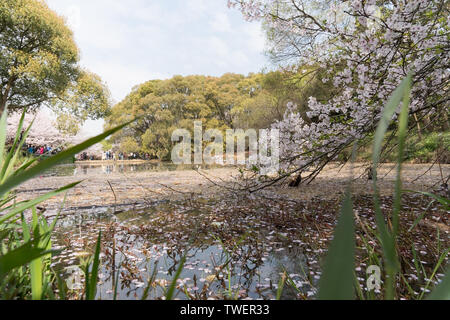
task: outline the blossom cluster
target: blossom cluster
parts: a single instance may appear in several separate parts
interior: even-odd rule
[[[53,120],[50,114],[47,110],[43,109],[35,113],[27,113],[25,116],[22,129],[22,134],[31,125],[25,144],[30,144],[36,146],[44,146],[59,147],[71,142],[71,138],[60,133],[56,128]],[[7,141],[13,141],[15,137],[20,121],[22,115],[16,112],[9,115],[7,119]]]
[[[247,20],[260,19],[270,31],[273,45],[272,50],[279,59],[292,62],[299,66],[309,65],[326,71],[321,81],[332,84],[339,93],[326,101],[319,101],[314,97],[309,98],[307,118],[302,117],[295,105],[289,104],[283,120],[272,125],[281,131],[280,150],[285,169],[313,166],[333,159],[344,148],[354,141],[362,138],[372,131],[380,118],[381,111],[392,93],[410,71],[415,75],[410,110],[421,117],[438,116],[447,110],[449,105],[450,53],[449,12],[444,0],[398,0],[394,1],[356,0],[339,1],[335,0],[267,0],[263,1],[245,0],[230,0],[228,6],[240,8]]]

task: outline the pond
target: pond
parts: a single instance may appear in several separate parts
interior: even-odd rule
[[[156,172],[192,170],[197,166],[191,165],[177,165],[170,162],[150,162],[136,163],[106,162],[99,164],[85,164],[81,163],[60,165],[47,170],[43,176],[88,176],[100,174],[104,174],[108,175],[118,173]],[[214,168],[214,166],[201,166],[206,169]]]
[[[192,166],[177,166],[161,163],[138,164],[111,164],[109,169],[96,165],[61,166],[27,186],[23,190],[63,185],[81,178],[85,181],[68,196],[69,205],[61,214],[53,240],[54,246],[64,250],[55,258],[53,266],[65,280],[74,279],[83,283],[83,275],[76,276],[73,270],[94,253],[98,233],[102,232],[101,266],[97,294],[98,299],[122,299],[163,299],[184,256],[186,260],[176,284],[175,299],[276,299],[312,299],[317,292],[323,260],[333,234],[342,201],[341,180],[334,181],[329,174],[310,188],[308,198],[301,198],[300,193],[308,194],[308,186],[304,186],[288,198],[289,189],[282,187],[253,194],[232,191],[222,187],[215,189],[204,182]],[[411,246],[420,254],[420,261],[426,274],[432,274],[444,248],[449,248],[449,214],[436,202],[431,204],[428,198],[419,194],[404,194],[400,221],[400,232],[405,241],[400,249],[407,255],[406,261],[413,261]],[[376,230],[372,197],[370,191],[354,194],[354,210],[357,214],[357,245],[355,267],[356,278],[362,290],[366,290],[367,267],[375,262],[367,258],[373,255],[372,246],[377,252],[377,257],[382,258],[375,239],[362,237],[367,229]],[[417,298],[426,285],[425,280],[413,263],[405,264],[404,276],[408,279],[410,287],[399,288],[402,298]],[[231,175],[231,170],[214,169],[205,171],[222,183]],[[393,204],[390,192],[381,196],[381,207],[388,213]],[[426,215],[426,224],[415,225],[419,215]],[[81,290],[75,290],[70,293],[72,299],[80,299]],[[50,213],[60,207],[55,201]],[[167,188],[159,183],[167,185],[172,193],[163,193]],[[358,190],[363,190],[365,182],[360,182]],[[385,179],[384,186],[389,187],[392,183]],[[449,260],[446,256],[441,264],[445,266]],[[383,293],[373,293],[380,298]],[[443,276],[439,270],[438,277]]]
[[[313,295],[313,289],[310,282],[308,265],[301,240],[289,241],[287,233],[273,231],[269,226],[250,218],[239,231],[227,221],[211,221],[211,208],[218,204],[209,203],[201,208],[194,209],[187,207],[185,203],[173,203],[163,202],[151,208],[114,213],[113,209],[103,209],[98,212],[86,211],[60,219],[58,232],[54,240],[56,244],[68,248],[58,258],[55,265],[66,279],[73,270],[64,268],[79,264],[82,257],[93,251],[93,247],[98,231],[102,229],[102,263],[97,299],[113,299],[115,280],[118,273],[117,299],[141,299],[149,285],[147,299],[157,299],[163,297],[174,276],[182,257],[186,254],[186,261],[177,284],[176,299],[236,299],[274,299],[283,273],[287,274],[297,288],[302,288],[302,294]],[[283,290],[281,299],[295,299],[298,293],[290,286]]]

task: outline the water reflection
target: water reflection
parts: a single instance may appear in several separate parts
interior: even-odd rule
[[[147,300],[162,298],[176,271],[182,256],[186,254],[186,262],[177,285],[176,299],[234,298],[249,299],[275,299],[281,274],[286,272],[299,287],[306,292],[310,289],[306,276],[309,272],[302,246],[289,242],[255,241],[255,238],[265,239],[274,232],[263,228],[256,231],[261,235],[238,243],[225,239],[211,232],[207,234],[191,230],[172,229],[157,222],[158,213],[178,210],[171,204],[164,203],[143,211],[129,211],[114,215],[112,209],[105,209],[68,216],[59,222],[57,243],[67,246],[68,250],[61,258],[61,265],[77,264],[79,252],[86,252],[95,240],[98,230],[103,230],[102,266],[97,299],[112,299],[114,292],[115,275],[121,275],[117,291],[117,299],[140,299],[149,285]],[[286,285],[282,295],[282,299],[293,299],[297,297],[298,292]],[[191,211],[189,215],[202,213]]]
[[[195,169],[196,165],[176,165],[170,162],[147,162],[143,163],[116,163],[84,164],[81,163],[60,165],[48,170],[43,176],[80,176],[102,174],[124,173],[143,172],[153,172],[176,171],[191,170]],[[202,169],[210,169],[216,166],[211,166],[203,165]]]

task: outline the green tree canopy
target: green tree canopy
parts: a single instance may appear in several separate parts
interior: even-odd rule
[[[181,128],[192,130],[194,121],[202,121],[206,129],[213,128],[226,129],[232,126],[231,109],[236,105],[239,94],[238,84],[244,77],[240,75],[228,74],[220,78],[203,76],[190,76],[186,77],[176,76],[169,80],[155,80],[149,81],[137,87],[121,102],[112,108],[111,115],[106,118],[106,127],[110,127],[129,119],[140,118],[133,124],[111,138],[113,142],[126,152],[131,144],[129,137],[133,138],[139,147],[139,151],[148,153],[157,158],[164,159],[170,155],[172,145],[171,140],[171,135],[174,129]]]
[[[167,159],[170,155],[172,149],[171,134],[176,128],[188,129],[193,136],[193,121],[202,121],[205,130],[212,128],[222,130],[229,128],[244,129],[252,128],[257,129],[268,128],[274,121],[281,120],[286,109],[287,102],[291,101],[298,104],[300,108],[306,108],[307,97],[304,93],[312,90],[323,91],[325,85],[316,81],[307,75],[278,71],[273,72],[251,74],[247,76],[229,73],[220,77],[200,76],[176,76],[168,80],[153,80],[136,87],[125,99],[113,107],[110,116],[106,118],[106,129],[135,118],[140,118],[136,122],[113,136],[111,140],[122,152],[145,152],[160,159]]]
[[[9,109],[14,111],[23,109],[34,110],[43,105],[47,105],[57,112],[65,112],[76,116],[78,120],[84,121],[88,118],[95,119],[105,116],[109,112],[110,104],[109,92],[98,76],[80,68],[78,49],[74,41],[72,31],[68,28],[64,19],[48,8],[44,1],[37,0],[1,0],[0,6],[0,114],[7,105]]]

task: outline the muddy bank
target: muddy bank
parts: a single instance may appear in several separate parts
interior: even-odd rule
[[[120,172],[111,170],[107,175],[100,171],[90,171],[83,175],[69,176],[43,176],[35,178],[20,186],[18,192],[18,199],[28,199],[73,182],[83,180],[80,184],[68,192],[65,210],[73,210],[80,208],[135,205],[144,206],[150,206],[161,201],[174,201],[201,196],[213,198],[224,194],[224,186],[228,188],[238,187],[239,171],[235,168],[216,168],[205,170],[184,170],[153,172]],[[357,165],[353,168],[349,166],[342,167],[332,164],[325,168],[322,172],[312,183],[295,188],[289,188],[284,185],[275,186],[264,190],[264,194],[272,194],[296,200],[306,200],[316,197],[327,199],[339,198],[351,177],[355,178],[352,182],[354,194],[371,194],[373,190],[371,182],[367,180],[363,165]],[[450,165],[435,166],[430,169],[430,165],[414,164],[408,164],[404,166],[402,177],[404,189],[427,191],[439,188],[441,177],[448,177],[450,173]],[[384,164],[379,171],[379,188],[382,195],[388,195],[392,194],[395,179],[395,164]],[[62,202],[63,194],[46,202],[43,206],[52,212]]]

